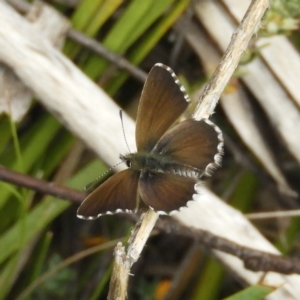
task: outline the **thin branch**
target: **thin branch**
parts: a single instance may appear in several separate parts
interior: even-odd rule
[[[212,249],[233,255],[243,261],[245,268],[254,271],[264,271],[266,272],[271,271],[283,274],[300,274],[300,260],[297,258],[286,257],[242,246],[232,241],[213,234],[210,232],[205,230],[201,230],[185,226],[171,219],[165,220],[160,219],[157,223],[155,227],[156,228],[163,232],[176,234],[180,236],[188,237],[199,243],[204,248],[210,252]]]
[[[127,254],[121,244],[118,244],[114,252],[116,258],[115,265],[111,282],[110,295],[107,299],[114,299],[118,293],[126,293],[128,277],[131,266],[137,261],[145,243],[151,232],[153,226],[163,232],[191,238],[207,250],[215,249],[238,257],[243,261],[246,268],[253,271],[271,271],[278,272],[282,274],[291,274],[295,273],[300,274],[300,259],[285,257],[257,250],[242,246],[232,241],[213,234],[208,231],[187,227],[170,218],[156,222],[158,215],[150,209],[147,213],[142,214],[133,231],[129,243]],[[55,196],[72,202],[76,204],[81,203],[86,196],[84,193],[49,182],[31,177],[23,174],[12,171],[0,165],[0,180],[20,186],[32,189],[38,192]],[[152,227],[147,224],[152,221]]]
[[[70,29],[68,32],[68,37],[74,41],[84,46],[88,49],[101,56],[119,68],[124,70],[143,83],[146,79],[147,75],[143,70],[132,64],[127,60],[123,57],[112,52],[101,44],[93,39],[86,36],[80,32],[74,29]]]
[[[292,210],[274,211],[267,212],[253,213],[246,214],[245,216],[249,219],[253,220],[274,218],[276,219],[280,218],[284,218],[299,217],[300,215],[300,211],[299,209],[296,209]]]
[[[253,0],[246,13],[237,30],[233,35],[230,43],[220,63],[214,73],[209,83],[205,87],[194,113],[194,118],[197,119],[208,118],[214,111],[218,101],[222,93],[238,64],[243,53],[247,47],[250,40],[259,27],[264,14],[269,5],[269,0]]]
[[[53,182],[49,182],[39,179],[23,174],[15,172],[0,165],[0,180],[20,186],[28,188],[41,193],[51,195],[59,198],[68,200],[76,204],[81,203],[87,195],[82,192],[62,186]]]
[[[127,292],[128,278],[130,274],[130,268],[138,259],[149,236],[157,220],[159,215],[152,210],[150,208],[147,212],[143,213],[132,231],[131,236],[128,242],[129,246],[128,247],[127,252],[120,242],[114,251],[115,261],[114,266],[110,283],[109,290],[108,300],[120,299],[125,299]]]

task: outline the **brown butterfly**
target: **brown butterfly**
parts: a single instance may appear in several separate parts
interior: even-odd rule
[[[78,209],[77,216],[83,219],[95,219],[102,215],[123,212],[136,212],[140,199],[152,209],[161,214],[171,214],[185,207],[195,192],[194,185],[204,176],[210,176],[213,170],[220,165],[223,151],[223,140],[221,130],[209,120],[205,119],[199,121],[189,119],[172,126],[188,105],[189,98],[172,69],[158,62],[151,70],[143,88],[137,115],[136,128],[136,136],[137,152],[119,156],[121,160],[126,164],[128,168],[112,176],[99,186],[86,198]]]

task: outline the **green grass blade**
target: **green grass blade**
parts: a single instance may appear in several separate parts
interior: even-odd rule
[[[26,228],[24,228],[24,244],[30,243],[31,239],[35,236],[42,230],[52,221],[66,209],[72,204],[66,201],[61,200],[57,198],[48,196],[50,197],[47,197],[33,208],[28,214],[26,222]],[[0,237],[0,245],[6,245],[0,252],[0,264],[2,263],[17,251],[21,250],[20,249],[20,244],[15,242],[19,239],[19,234],[20,222],[16,223]],[[82,170],[77,174],[68,182],[67,186],[81,189],[84,181],[89,177],[94,178],[99,174],[99,170],[103,165],[99,161],[95,161]]]
[[[250,287],[249,287],[231,296],[224,299],[225,300],[261,300],[265,299],[266,296],[273,292],[274,292],[275,288],[266,286],[255,285]]]
[[[174,0],[170,0],[154,1],[150,0],[142,1],[136,0],[131,2],[123,14],[118,20],[114,26],[107,35],[103,41],[103,45],[112,51],[119,54],[123,54],[154,22],[156,20],[162,15]],[[86,65],[84,68],[87,74],[94,79],[100,76],[108,65],[107,61],[101,58],[94,56]]]
[[[88,27],[91,21],[94,17],[97,12],[102,5],[105,0],[83,0],[78,6],[76,10],[72,16],[71,20],[73,27],[81,31],[86,33],[86,27]]]
[[[189,0],[182,0],[176,4],[164,17],[143,40],[143,41],[137,45],[133,51],[129,56],[129,59],[133,64],[138,65],[149,53],[163,36],[167,32],[177,19],[181,16],[183,12],[189,4]],[[108,93],[112,95],[115,94],[128,77],[128,74],[122,71],[119,76],[115,78],[113,82],[107,86]]]
[[[1,116],[0,125],[0,133],[1,131],[0,138],[0,154],[6,146],[12,136],[10,128],[10,122],[8,117],[6,116],[2,117]]]
[[[93,19],[88,23],[86,29],[83,31],[89,36],[94,36],[102,26],[107,20],[115,11],[118,7],[122,4],[123,0],[107,0],[102,3],[101,7],[96,11]]]
[[[218,294],[220,289],[219,288],[224,276],[224,271],[223,269],[217,261],[211,258],[209,259],[208,259],[201,273],[199,280],[196,285],[196,290],[195,290],[191,299],[196,300],[204,299],[209,300],[217,299]]]
[[[22,170],[20,170],[19,159],[17,161],[13,149],[8,147],[8,150],[0,155],[0,162],[4,165],[8,167],[13,170],[22,171],[28,174],[30,170],[34,165],[39,158],[43,156],[46,150],[49,149],[49,145],[61,127],[60,123],[51,115],[46,115],[43,119],[38,122],[20,139],[20,154],[22,158]],[[11,195],[8,190],[2,190],[0,200],[0,209],[5,205]]]
[[[72,26],[76,29],[89,36],[94,36],[102,26],[122,3],[124,0],[103,0],[99,1],[88,0],[82,1],[71,18]],[[64,52],[68,57],[73,58],[78,54],[82,47],[74,42],[69,40],[66,44],[64,48]]]

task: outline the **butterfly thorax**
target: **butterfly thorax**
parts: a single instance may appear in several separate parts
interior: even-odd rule
[[[180,176],[186,177],[199,178],[203,176],[203,171],[191,166],[178,163],[176,160],[168,158],[170,157],[162,154],[138,152],[136,153],[131,153],[123,156],[123,155],[120,156],[121,160],[126,163],[128,167],[136,171],[148,172],[159,173],[171,173]]]

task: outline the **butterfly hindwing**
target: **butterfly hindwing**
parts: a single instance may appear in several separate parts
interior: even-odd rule
[[[140,176],[139,172],[135,171],[128,169],[115,174],[109,178],[91,193],[87,197],[78,209],[77,214],[78,217],[84,219],[95,219],[104,214],[110,213],[125,212],[136,211],[138,204],[138,196],[137,192],[139,177]]]
[[[188,97],[183,87],[182,88],[175,74],[172,69],[162,64],[156,64],[151,70],[148,76],[143,89],[138,109],[136,125],[136,142],[138,151],[151,151],[156,143],[167,130],[182,113],[186,108],[188,104]]]
[[[195,193],[194,186],[196,182],[195,178],[181,177],[174,174],[168,173],[154,173],[147,171],[141,173],[139,184],[139,192],[144,203],[154,210],[159,213],[165,213],[169,214],[173,211],[177,211],[180,208],[186,206],[187,202],[192,199],[192,195]]]
[[[153,152],[167,157],[175,162],[184,166],[190,166],[202,171],[203,171],[203,174],[210,175],[210,171],[219,165],[221,158],[223,141],[221,131],[212,122],[205,120],[197,121],[193,119],[189,119],[176,125],[164,134],[153,150]]]

